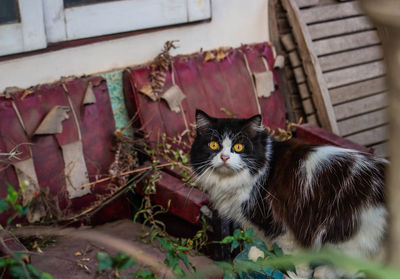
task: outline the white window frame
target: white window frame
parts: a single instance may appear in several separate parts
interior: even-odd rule
[[[111,34],[144,29],[203,20],[211,18],[211,0],[125,0],[86,5],[67,8],[63,7],[63,0],[43,0],[44,4],[44,18],[47,37],[47,42],[58,42],[68,40],[72,40]]]
[[[44,23],[42,0],[18,0],[20,17],[21,21],[17,23],[0,24],[0,55],[5,55],[45,48],[47,45]]]

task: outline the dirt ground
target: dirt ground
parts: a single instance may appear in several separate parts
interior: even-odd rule
[[[54,278],[59,279],[106,278],[114,278],[108,273],[104,273],[100,274],[96,272],[97,261],[96,254],[100,251],[106,252],[111,256],[116,255],[118,251],[111,243],[72,237],[70,236],[59,236],[52,241],[46,247],[40,248],[44,253],[36,253],[31,256],[31,263],[41,271],[51,274]],[[123,240],[128,245],[135,247],[139,253],[152,256],[156,262],[162,263],[166,255],[157,248],[138,240],[142,232],[142,225],[133,222],[129,220],[121,220],[116,222],[106,224],[98,227],[85,229],[91,233],[99,233],[113,237],[113,239]],[[209,270],[214,268],[218,270],[209,258],[202,256],[191,257],[191,262],[196,266],[198,270],[205,269]]]

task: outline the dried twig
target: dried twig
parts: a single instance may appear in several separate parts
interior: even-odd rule
[[[84,184],[80,186],[81,189],[86,187],[91,186],[96,184],[114,179],[119,177],[120,176],[124,176],[136,173],[141,172],[155,168],[160,168],[167,167],[173,165],[173,163],[165,163],[155,166],[149,166],[136,169],[124,172],[120,174],[112,176],[107,177],[90,183]]]

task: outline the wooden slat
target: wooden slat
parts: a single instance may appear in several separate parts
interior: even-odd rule
[[[313,101],[316,107],[318,107],[317,114],[320,123],[322,127],[337,134],[339,132],[336,121],[327,86],[322,74],[313,46],[313,43],[307,30],[307,27],[302,20],[299,9],[293,1],[294,0],[282,0],[282,4],[286,11],[296,40],[301,59],[305,62],[303,66],[306,74],[309,87],[312,94]]]
[[[307,118],[307,123],[317,126],[319,126],[318,120],[316,114],[312,114],[310,115],[309,115],[305,118]]]
[[[294,69],[293,68],[295,78],[297,83],[300,84],[298,83],[303,83],[307,80],[306,79],[304,72],[303,67],[298,67]]]
[[[307,7],[314,6],[318,5],[319,1],[320,0],[295,0],[296,3],[299,8],[303,8]]]
[[[287,52],[293,51],[296,47],[296,45],[294,41],[294,39],[291,33],[287,34],[285,34],[281,36],[281,40],[282,44]]]
[[[297,67],[301,65],[301,62],[298,54],[297,51],[292,51],[287,55],[289,56],[289,60],[293,68]]]
[[[363,16],[356,17],[350,18],[345,19],[321,23],[309,26],[309,30],[312,40],[318,39],[335,36],[356,32],[374,29],[374,27],[368,19],[367,17]]]
[[[387,113],[387,109],[383,109],[381,110],[375,111],[365,114],[351,118],[338,122],[339,131],[341,136],[344,136],[365,130],[372,127],[380,126],[388,122]]]
[[[375,145],[369,146],[372,147],[374,150],[374,154],[379,157],[386,158],[390,157],[389,156],[388,149],[388,142],[384,142]]]
[[[387,105],[387,93],[385,92],[379,94],[367,97],[351,102],[335,106],[334,109],[335,114],[338,121],[346,118],[365,113],[371,111],[386,107]]]
[[[311,23],[325,21],[335,19],[346,18],[344,17],[354,16],[362,14],[361,10],[358,3],[356,1],[352,2],[342,3],[331,5],[322,6],[304,10],[301,11],[301,15],[304,22],[308,24]]]
[[[363,97],[377,93],[387,90],[386,81],[385,77],[380,77],[376,78],[345,86],[336,88],[329,90],[330,96],[331,96],[331,100],[334,105]]]
[[[313,46],[315,50],[317,56],[353,49],[368,46],[380,43],[380,39],[379,39],[377,31],[373,30],[374,31],[366,31],[348,35],[327,39],[320,40],[315,42]]]
[[[299,93],[302,99],[305,99],[310,97],[311,96],[308,88],[307,83],[303,83],[298,85],[299,91]]]
[[[358,49],[336,54],[325,56],[319,58],[319,62],[321,66],[323,72],[336,69],[350,66],[369,62],[381,59],[383,58],[383,51],[381,45],[376,45],[369,47]]]
[[[303,100],[302,103],[304,111],[307,115],[312,114],[315,112],[315,109],[311,99],[305,99],[307,100]]]
[[[386,125],[384,126],[379,127],[369,130],[356,134],[346,137],[348,139],[364,146],[371,145],[385,141],[388,139],[388,126]]]
[[[378,61],[351,67],[330,72],[323,74],[326,81],[328,88],[332,88],[356,82],[362,80],[373,78],[381,76],[385,74],[385,67],[383,61]]]

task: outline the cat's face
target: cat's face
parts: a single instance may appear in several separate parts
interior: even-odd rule
[[[197,134],[190,153],[191,157],[191,163],[195,172],[199,176],[209,173],[208,175],[214,175],[221,178],[234,176],[244,172],[253,175],[265,166],[266,157],[265,153],[267,136],[261,124],[261,116],[257,115],[247,119],[219,118],[212,118],[202,111],[196,110],[196,120]]]

